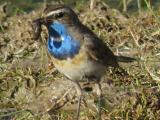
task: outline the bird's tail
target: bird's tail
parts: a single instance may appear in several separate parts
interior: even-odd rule
[[[122,56],[116,56],[117,61],[120,62],[133,62],[138,60],[138,59],[130,57]]]

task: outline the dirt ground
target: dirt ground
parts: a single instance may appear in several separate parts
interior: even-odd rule
[[[128,75],[123,75],[119,72],[114,72],[111,70],[106,70],[106,75],[103,76],[101,82],[103,93],[103,105],[102,120],[109,120],[111,119],[116,120],[140,120],[145,119],[156,120],[160,119],[160,63],[159,65],[160,57],[160,23],[159,18],[160,14],[160,10],[154,11],[150,9],[133,14],[124,14],[115,9],[111,9],[104,2],[97,2],[93,9],[89,8],[89,4],[77,7],[74,8],[81,21],[92,30],[109,46],[116,55],[122,55],[136,58],[137,61],[130,63],[119,63],[128,73]],[[44,8],[43,4],[41,9],[35,10],[29,13],[23,13],[10,16],[4,10],[2,4],[0,7],[0,85],[0,119],[8,120],[21,119],[47,120],[52,119],[71,120],[75,115],[75,108],[77,101],[76,92],[71,82],[57,71],[51,63],[46,47],[46,42],[47,34],[44,27],[39,41],[35,41],[33,38],[33,33],[31,24],[33,20],[40,16]],[[81,83],[84,93],[84,99],[82,103],[81,120],[91,120],[96,118],[96,111],[97,99],[94,84]]]

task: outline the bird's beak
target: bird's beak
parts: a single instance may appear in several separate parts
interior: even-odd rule
[[[42,30],[41,26],[42,28],[42,25],[46,23],[44,18],[39,18],[37,19],[32,22],[32,26],[34,35],[33,39],[38,40],[40,36]]]
[[[38,40],[40,36],[42,29],[42,25],[43,25],[47,26],[49,22],[53,21],[52,20],[48,18],[42,17],[43,18],[39,18],[33,21],[32,24],[33,31],[34,35],[33,39]]]

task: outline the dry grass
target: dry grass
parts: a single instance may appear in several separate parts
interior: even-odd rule
[[[160,113],[160,68],[160,45],[159,41],[160,37],[160,25],[159,16],[160,10],[154,11],[150,8],[145,11],[131,15],[124,15],[116,9],[110,9],[107,5],[102,2],[96,2],[96,6],[88,7],[90,5],[78,6],[76,10],[82,22],[95,32],[99,37],[105,41],[108,46],[113,50],[115,54],[134,57],[138,59],[136,62],[127,64],[120,64],[130,74],[127,76],[121,76],[120,74],[116,74],[110,71],[106,73],[102,80],[102,85],[104,98],[104,102],[102,118],[106,120],[114,119],[112,120],[140,120],[145,119],[156,120],[160,119],[159,115]],[[48,120],[52,118],[54,119],[69,120],[73,119],[75,106],[77,101],[76,95],[71,83],[62,79],[66,79],[62,75],[58,73],[50,63],[50,60],[47,54],[45,45],[31,39],[32,35],[31,21],[38,16],[41,11],[33,11],[33,13],[16,15],[9,17],[1,9],[0,22],[0,102],[0,119],[13,119],[20,120],[24,119],[35,120]],[[95,109],[96,105],[96,99],[95,92],[94,90],[90,92],[85,92],[85,99],[87,99],[88,107],[84,102],[82,105],[81,120],[88,120],[95,119],[96,115]],[[42,34],[42,39],[45,39],[45,33]],[[63,106],[64,103],[65,106],[58,110],[59,106]],[[49,111],[52,116],[49,116],[48,112]]]

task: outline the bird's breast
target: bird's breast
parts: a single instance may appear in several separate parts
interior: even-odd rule
[[[48,27],[49,32],[48,45],[48,49],[53,59],[53,63],[58,70],[60,72],[72,80],[77,80],[77,81],[81,80],[85,77],[90,76],[100,77],[103,72],[104,72],[105,68],[105,66],[93,59],[87,51],[84,44],[79,42],[82,40],[80,40],[74,39],[79,37],[75,37],[75,34],[69,32],[66,26],[60,23],[53,23]]]
[[[55,58],[53,58],[53,63],[58,70],[59,71],[70,79],[72,80],[76,80],[78,81],[83,79],[83,77],[90,76],[100,77],[104,72],[106,67],[101,64],[91,59],[90,58],[86,52],[84,51],[80,51],[79,55],[78,53],[74,58],[69,58],[66,60],[61,60],[61,61]]]

